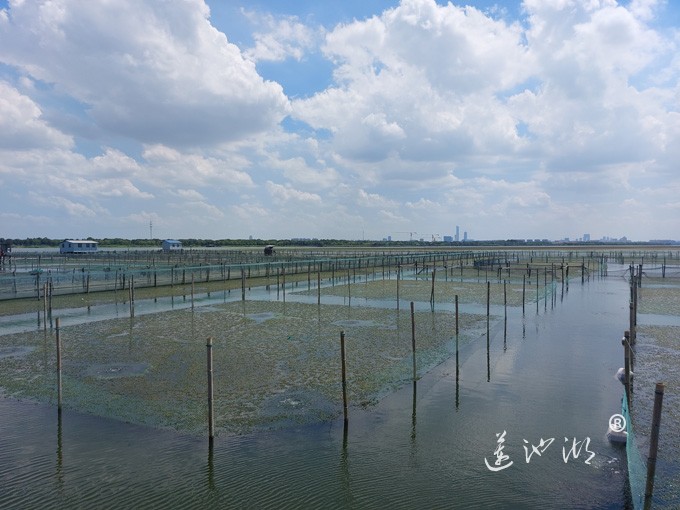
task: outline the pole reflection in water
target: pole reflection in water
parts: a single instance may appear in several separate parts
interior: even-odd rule
[[[411,438],[412,446],[415,450],[416,435],[417,413],[417,381],[413,381],[412,411],[411,424]]]
[[[215,479],[214,458],[214,441],[212,437],[209,440],[208,448],[207,469],[207,485],[209,492],[214,492],[216,489]]]
[[[57,422],[57,437],[56,460],[56,478],[57,490],[60,494],[63,493],[64,486],[63,467],[63,459],[62,436],[62,413],[60,408],[57,414],[58,417]]]
[[[351,478],[349,464],[348,441],[348,421],[343,421],[343,435],[340,459],[340,480],[342,491],[346,505],[346,507],[352,507],[353,497],[352,493]]]

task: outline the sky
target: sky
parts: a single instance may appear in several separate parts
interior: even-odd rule
[[[671,0],[554,0],[438,2],[431,0],[346,0],[339,2],[260,0],[0,0],[0,238],[110,238],[285,239],[289,238],[431,240],[466,232],[469,239],[603,239],[680,239],[680,6]]]

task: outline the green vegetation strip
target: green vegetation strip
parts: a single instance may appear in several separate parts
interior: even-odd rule
[[[207,426],[206,338],[213,337],[216,426],[221,433],[236,433],[328,419],[338,416],[342,409],[340,372],[339,331],[346,332],[349,400],[354,405],[369,405],[411,378],[411,339],[410,312],[345,306],[322,306],[292,303],[248,301],[137,317],[116,319],[61,328],[64,380],[64,405],[69,408],[132,422],[202,434]],[[0,336],[0,346],[6,355],[0,356],[0,386],[9,397],[56,402],[56,368],[54,332],[37,332]],[[454,350],[455,317],[451,312],[416,312],[419,375],[446,359]],[[469,342],[482,332],[486,317],[461,314],[461,343]]]

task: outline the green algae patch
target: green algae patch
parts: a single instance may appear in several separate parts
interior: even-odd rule
[[[364,282],[343,283],[325,287],[321,289],[321,296],[335,296],[356,299],[393,300],[396,304],[397,288],[397,279]],[[454,279],[447,280],[436,280],[434,287],[434,297],[435,303],[453,303],[457,294],[461,303],[470,303],[485,304],[487,297],[487,288],[486,281],[458,281]],[[507,302],[507,306],[521,306],[524,292],[525,303],[536,299],[535,280],[528,279],[525,283],[515,281],[511,282],[496,281],[489,284],[489,299],[491,304],[502,305]],[[403,279],[399,281],[399,295],[400,301],[429,302],[432,294],[432,282],[426,278],[419,279]],[[539,280],[540,288],[539,293],[542,300],[544,294],[544,283],[541,276]],[[304,295],[316,295],[319,290],[315,290],[299,292]],[[548,281],[549,287],[552,282]]]
[[[165,312],[131,318],[116,318],[61,328],[64,407],[117,419],[196,434],[205,433],[207,422],[206,338],[212,337],[216,429],[221,433],[239,433],[331,419],[342,413],[339,331],[346,332],[348,393],[351,405],[369,405],[412,378],[410,313],[404,310],[305,304],[300,303],[245,301]],[[56,333],[38,331],[0,336],[0,386],[8,396],[56,403]],[[415,315],[418,371],[422,374],[455,352],[455,316],[451,312],[416,311]],[[484,322],[485,316],[460,314],[460,344],[473,340]]]
[[[638,313],[649,313],[665,315],[680,316],[680,285],[677,285],[677,280],[670,280],[676,284],[672,284],[660,285],[662,284],[646,286],[647,281],[643,281],[643,287],[638,289]],[[663,281],[658,278],[657,281]]]

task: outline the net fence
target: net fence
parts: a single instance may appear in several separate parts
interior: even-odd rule
[[[647,469],[645,463],[636,443],[636,439],[624,389],[624,395],[622,399],[622,414],[626,421],[626,429],[627,433],[626,450],[628,470],[628,475],[633,505],[635,510],[644,509],[646,476]]]

